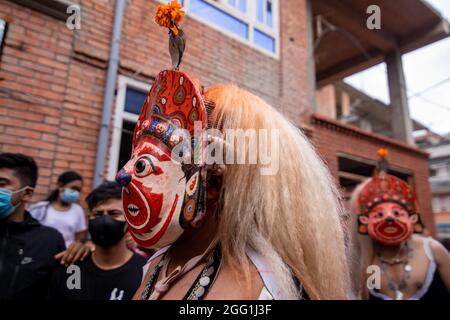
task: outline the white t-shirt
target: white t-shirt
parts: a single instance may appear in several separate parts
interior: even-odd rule
[[[85,217],[83,208],[77,204],[72,204],[68,211],[56,211],[49,203],[41,202],[28,209],[31,215],[42,224],[49,227],[52,227],[59,231],[63,236],[67,248],[74,242],[76,233],[87,230]]]

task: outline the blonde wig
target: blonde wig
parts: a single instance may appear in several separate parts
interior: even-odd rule
[[[285,299],[294,299],[301,298],[301,293],[295,284],[292,274],[298,278],[311,299],[344,299],[351,298],[343,222],[344,211],[339,193],[328,170],[302,132],[277,111],[258,97],[233,85],[217,85],[206,90],[205,98],[216,103],[212,117],[214,126],[223,132],[227,129],[279,130],[279,170],[271,175],[261,175],[262,163],[227,165],[223,185],[221,200],[222,205],[218,218],[218,234],[222,247],[224,257],[238,271],[244,271],[249,282],[249,261],[246,256],[246,248],[250,247],[264,257],[281,285]],[[269,151],[276,150],[275,146],[270,144]],[[229,145],[237,142],[226,140]]]
[[[351,196],[349,203],[349,210],[352,214],[351,223],[349,227],[352,241],[350,259],[350,266],[352,283],[356,296],[361,299],[369,299],[369,291],[366,283],[368,278],[367,269],[373,262],[375,251],[375,242],[367,235],[362,235],[358,233],[358,206],[357,202],[359,194],[370,181],[370,179],[367,179],[356,187]]]

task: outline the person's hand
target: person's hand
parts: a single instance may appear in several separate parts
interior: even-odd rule
[[[137,249],[137,244],[128,231],[125,236],[126,245],[129,250],[134,251]]]
[[[91,252],[95,250],[95,246],[91,243],[73,242],[66,250],[59,253],[54,256],[55,259],[60,261],[62,265],[68,266],[80,261],[83,261]]]
[[[143,257],[148,259],[151,255],[148,253],[142,250],[133,238],[129,232],[127,232],[125,236],[126,245],[128,249],[137,254]]]

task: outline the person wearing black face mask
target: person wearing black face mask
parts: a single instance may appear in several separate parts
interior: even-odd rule
[[[129,250],[126,243],[126,223],[121,200],[121,186],[115,182],[106,182],[88,194],[86,201],[90,210],[88,230],[95,248],[92,254],[74,267],[72,265],[68,268],[62,267],[54,274],[51,284],[48,298],[52,300],[130,300],[140,284],[143,276],[143,267],[146,261],[143,257]]]
[[[110,248],[115,245],[120,241],[121,241],[125,234],[124,230],[126,225],[126,221],[116,220],[113,215],[117,215],[122,214],[112,211],[112,214],[104,214],[100,212],[96,213],[93,218],[89,223],[89,232],[91,236],[92,241],[98,246],[105,248]]]

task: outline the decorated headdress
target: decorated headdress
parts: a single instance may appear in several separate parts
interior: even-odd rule
[[[388,151],[385,149],[381,149],[377,152],[380,158],[375,174],[364,186],[357,196],[358,212],[358,231],[362,234],[369,234],[377,240],[386,244],[398,244],[400,240],[404,241],[406,237],[411,235],[412,232],[420,233],[424,230],[421,222],[415,193],[411,186],[404,181],[387,173],[389,165],[387,161]],[[408,218],[414,217],[414,219],[407,219],[404,221],[410,221],[410,225],[404,230],[398,234],[392,232],[392,238],[389,240],[389,233],[385,233],[384,236],[379,234],[378,225],[374,222],[378,217],[379,224],[385,221],[381,218],[382,212],[375,212],[378,206],[384,203],[396,204],[408,214]],[[380,224],[380,228],[385,225]]]
[[[201,92],[188,75],[179,70],[185,46],[184,34],[179,25],[184,15],[180,5],[176,0],[166,5],[159,5],[154,22],[169,29],[169,46],[173,69],[160,72],[149,91],[143,106],[134,132],[132,158],[117,175],[117,181],[123,185],[123,204],[130,232],[138,244],[145,247],[156,248],[171,244],[182,234],[184,229],[199,226],[205,214],[205,202],[206,178],[201,170],[204,164],[205,140],[204,130],[207,126],[207,110],[211,111],[212,105],[205,102]]]

